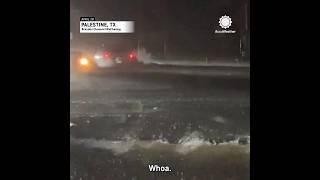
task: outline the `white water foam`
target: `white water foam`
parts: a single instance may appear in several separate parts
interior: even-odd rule
[[[186,155],[200,148],[217,148],[222,147],[220,148],[236,147],[246,153],[250,153],[250,144],[246,145],[240,145],[239,142],[240,137],[239,137],[232,141],[217,144],[215,143],[211,143],[207,140],[204,137],[201,132],[196,131],[188,133],[179,140],[177,144],[169,143],[166,139],[162,139],[147,141],[142,141],[131,137],[125,136],[123,140],[118,141],[114,141],[102,139],[99,140],[91,138],[85,138],[81,139],[70,136],[70,143],[73,144],[82,145],[88,148],[96,148],[100,149],[111,150],[115,155],[119,155],[127,152],[134,149],[151,150],[151,151],[156,150],[160,148],[164,148],[169,151],[177,153],[181,155]]]
[[[129,151],[135,143],[136,142],[132,140],[130,141],[110,141],[103,139],[99,140],[86,138],[82,139],[78,139],[71,137],[70,140],[71,143],[75,144],[79,144],[83,145],[88,148],[96,148],[110,150],[116,155],[124,153]]]
[[[194,131],[193,133],[187,134],[178,141],[178,144],[181,146],[177,146],[176,150],[177,152],[182,154],[186,154],[193,151],[199,147],[205,145],[213,145],[208,141],[206,141],[201,133],[197,131]]]

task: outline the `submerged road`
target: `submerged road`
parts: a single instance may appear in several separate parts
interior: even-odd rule
[[[225,180],[229,179],[240,180],[249,179],[250,133],[250,68],[238,67],[179,67],[169,66],[165,67],[149,66],[150,67],[127,68],[108,70],[94,74],[70,74],[70,132],[70,179],[168,179],[204,179]],[[171,170],[167,172],[150,172],[149,165],[167,166]]]

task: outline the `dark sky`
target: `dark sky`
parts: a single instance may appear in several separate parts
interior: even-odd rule
[[[167,0],[71,0],[71,29],[76,35],[79,30],[79,18],[82,16],[94,16],[98,20],[132,20],[136,22],[136,33],[133,35],[151,49],[161,49],[165,40],[172,51],[180,52],[187,52],[190,50],[201,53],[205,52],[220,53],[224,53],[234,54],[238,53],[239,42],[239,38],[245,34],[245,21],[244,4],[249,0],[185,0],[181,1]],[[220,17],[225,14],[230,16],[233,22],[232,29],[238,32],[235,34],[214,34],[214,29],[219,28],[218,23]],[[85,38],[87,42],[97,40],[117,38],[120,35],[102,34],[78,34],[79,37]]]

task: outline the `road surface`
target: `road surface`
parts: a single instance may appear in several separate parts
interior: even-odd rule
[[[77,74],[70,74],[70,179],[121,180],[167,179],[192,180],[248,180],[250,171],[250,84],[249,67],[205,67],[199,68],[185,67],[181,68],[164,66],[146,66],[137,68],[126,68],[119,70],[108,70],[91,75]],[[149,165],[168,167],[167,172],[155,171],[150,171]]]

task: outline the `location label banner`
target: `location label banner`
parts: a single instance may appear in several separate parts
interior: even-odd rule
[[[80,19],[80,33],[134,33],[134,21],[94,21],[96,20],[91,21],[87,19],[86,20],[82,19]]]

